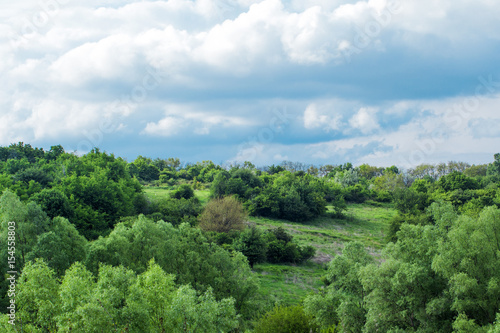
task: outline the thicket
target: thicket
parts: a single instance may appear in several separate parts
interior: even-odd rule
[[[304,303],[305,312],[315,316],[318,324],[325,328],[335,324],[341,327],[343,332],[491,332],[495,332],[500,328],[497,319],[500,307],[500,250],[498,240],[500,236],[500,210],[496,207],[485,207],[477,218],[458,214],[451,203],[432,203],[427,210],[434,222],[428,225],[413,225],[404,223],[397,233],[397,241],[389,243],[384,250],[384,261],[380,263],[374,262],[360,243],[349,243],[344,249],[342,255],[336,257],[329,263],[325,292],[307,297]]]

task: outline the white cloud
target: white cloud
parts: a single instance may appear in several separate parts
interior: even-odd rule
[[[147,124],[143,132],[150,135],[161,136],[172,136],[179,133],[186,125],[185,121],[180,118],[168,116],[155,123],[151,122]]]
[[[376,116],[377,109],[362,108],[349,120],[349,124],[353,127],[352,128],[360,130],[364,134],[368,134],[372,132],[380,127]]]
[[[94,43],[88,43],[71,50],[56,61],[50,67],[52,79],[56,81],[61,81],[67,84],[78,85],[86,82],[92,79],[116,79],[121,77],[132,69],[136,56],[131,39],[126,35],[114,35]]]
[[[27,28],[37,14],[44,13],[43,1],[26,0],[11,3],[0,15],[0,82],[3,88],[0,94],[0,142],[4,144],[20,140],[35,144],[45,139],[78,137],[96,130],[103,116],[114,120],[120,115],[125,116],[120,128],[155,136],[199,136],[207,141],[224,131],[250,132],[256,124],[267,125],[269,105],[279,97],[284,104],[293,105],[303,117],[303,126],[292,127],[297,133],[276,131],[271,151],[262,151],[269,163],[276,156],[325,159],[337,157],[349,151],[368,149],[368,142],[381,142],[396,153],[406,155],[420,148],[416,145],[438,129],[446,136],[435,150],[436,158],[452,152],[495,149],[499,96],[482,96],[479,107],[465,116],[457,115],[454,104],[463,105],[467,97],[448,97],[466,92],[471,83],[458,79],[488,74],[497,75],[494,59],[500,38],[499,20],[500,6],[493,0],[465,1],[404,0],[398,13],[393,12],[381,30],[372,37],[370,47],[363,48],[359,67],[354,63],[346,64],[342,52],[356,45],[356,34],[375,24],[391,0],[179,0],[157,1],[119,0],[59,1],[61,5],[49,15],[48,20],[30,32]],[[403,80],[395,74],[406,75],[413,72],[405,63],[427,69],[425,62],[450,64],[439,77],[441,95],[433,100],[419,100],[417,90],[429,94],[429,80],[414,83],[417,88],[405,94],[418,97],[413,100],[398,97],[401,88],[390,84]],[[143,82],[147,68],[154,68],[164,74],[164,80],[141,101],[114,108],[111,102],[128,95]],[[322,132],[330,133],[338,139],[332,148],[336,155],[306,145],[286,144],[294,136],[305,135],[309,142],[326,138]],[[386,102],[367,102],[366,90],[372,88],[381,92],[377,98]],[[368,156],[373,161],[391,157],[387,151],[375,151]],[[378,87],[381,81],[372,78],[387,73],[387,86]],[[396,61],[398,67],[391,67],[393,58],[403,56],[411,52],[411,58]],[[342,140],[355,140],[361,133],[364,137],[351,146]],[[130,112],[137,123],[127,123]],[[363,63],[368,58],[373,71]],[[435,45],[444,45],[437,53]],[[346,94],[349,101],[337,97]],[[165,111],[160,118],[156,110]],[[442,78],[450,73],[457,76]]]
[[[171,105],[166,108],[165,117],[158,122],[148,122],[142,133],[157,136],[171,136],[183,133],[191,134],[192,133],[199,135],[210,135],[212,127],[223,128],[245,127],[256,124],[253,120],[235,116],[225,116],[212,111],[207,111],[194,110],[193,107],[178,105]]]
[[[286,155],[284,156],[280,154],[275,154],[273,157],[274,160],[279,161],[284,161],[289,160],[289,157]]]
[[[305,129],[311,129],[322,128],[324,131],[337,130],[340,128],[341,116],[337,114],[331,114],[333,113],[331,109],[324,110],[325,106],[323,105],[320,107],[315,103],[311,103],[313,104],[308,105],[303,115],[304,125]],[[323,112],[321,112],[317,109],[321,107]],[[326,106],[328,108],[331,106]]]

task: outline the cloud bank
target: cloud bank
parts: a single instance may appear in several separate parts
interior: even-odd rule
[[[260,164],[276,163],[285,158],[309,163],[365,163],[410,166],[416,163],[455,160],[482,163],[490,161],[499,144],[500,70],[498,66],[500,51],[500,7],[493,1],[370,0],[366,1],[286,0],[194,0],[142,1],[93,0],[82,3],[71,0],[26,1],[12,4],[0,13],[0,81],[4,88],[0,93],[0,145],[21,141],[45,147],[58,144],[83,153],[94,145],[131,159],[140,154],[155,157],[179,156],[186,161],[209,159],[219,162],[249,158]],[[285,122],[276,115],[277,110],[287,113]]]

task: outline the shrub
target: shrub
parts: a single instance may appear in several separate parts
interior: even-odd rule
[[[320,332],[319,327],[314,321],[312,316],[305,314],[302,306],[291,306],[289,307],[276,307],[272,310],[264,315],[258,322],[254,331],[256,333],[267,333],[271,332],[276,333],[301,333]]]
[[[194,192],[192,188],[188,185],[186,184],[182,184],[184,185],[180,185],[178,189],[176,191],[172,192],[171,197],[175,198],[176,199],[180,199],[182,198],[189,199],[193,197],[194,197]]]
[[[299,247],[299,252],[301,257],[301,261],[305,261],[310,259],[315,256],[316,252],[316,250],[314,247],[310,246],[302,246],[304,247]]]
[[[264,262],[266,259],[267,245],[261,231],[255,227],[247,229],[241,233],[239,238],[235,241],[233,246],[235,250],[242,252],[247,258],[252,269],[255,263]]]
[[[316,250],[311,246],[300,246],[292,242],[293,237],[289,234],[281,227],[269,231],[263,236],[267,244],[267,261],[273,263],[299,263],[308,260],[314,256]]]
[[[245,226],[244,223],[246,216],[246,214],[241,203],[234,197],[226,197],[221,199],[214,199],[209,202],[200,217],[200,228],[206,231],[227,232],[234,230],[243,230]]]
[[[356,184],[356,185],[346,187],[344,197],[346,201],[358,203],[362,203],[370,197],[370,194],[368,190],[360,184]]]

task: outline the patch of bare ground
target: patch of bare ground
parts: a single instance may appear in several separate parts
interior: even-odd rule
[[[317,251],[316,255],[310,260],[316,263],[321,264],[322,264],[330,262],[333,256],[330,255],[322,252],[321,251]]]

